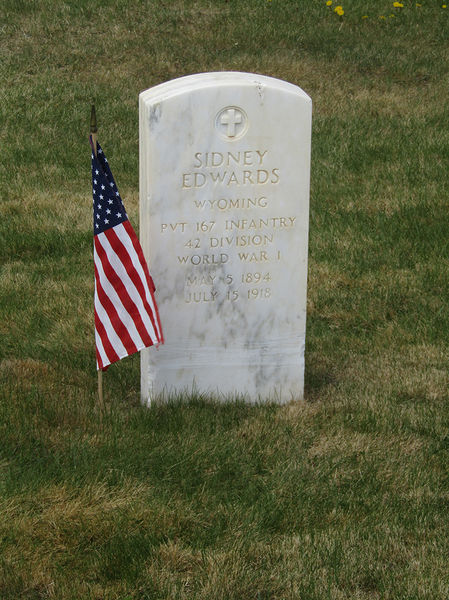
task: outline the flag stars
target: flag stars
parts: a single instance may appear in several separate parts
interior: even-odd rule
[[[100,149],[98,149],[97,163],[94,159],[92,166],[93,214],[93,231],[95,236],[126,221],[128,217],[122,203],[121,197],[116,184],[109,170],[109,166],[106,167],[106,159],[104,152],[100,153]]]

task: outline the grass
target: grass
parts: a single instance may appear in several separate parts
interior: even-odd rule
[[[392,3],[346,0],[341,18],[322,0],[128,2],[123,0],[90,1],[4,0],[1,8],[0,187],[2,219],[0,233],[0,599],[137,600],[155,599],[446,600],[449,595],[447,511],[449,507],[448,312],[448,134],[449,12],[437,1]],[[106,374],[107,410],[102,420],[97,408],[92,309],[93,285],[89,147],[87,140],[91,100],[96,101],[100,135],[134,226],[138,215],[138,92],[166,80],[192,72],[236,69],[270,75],[299,84],[314,101],[305,401],[284,406],[248,406],[238,401],[218,406],[205,397],[178,398],[147,409],[139,404],[139,356],[124,359]]]

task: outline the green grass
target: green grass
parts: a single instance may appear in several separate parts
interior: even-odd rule
[[[340,18],[323,0],[173,1],[94,1],[4,0],[1,7],[0,172],[1,223],[0,239],[0,600],[145,600],[149,599],[240,600],[446,600],[449,596],[449,407],[449,335],[448,156],[449,12],[438,0],[404,1],[401,9],[389,2],[341,1],[345,14]],[[97,407],[92,308],[93,286],[89,145],[87,141],[91,100],[96,102],[100,136],[135,227],[138,213],[138,92],[189,72],[236,70],[262,73],[291,81],[304,89],[314,101],[305,401],[286,405],[215,404],[206,397],[174,398],[166,404],[143,408],[139,400],[139,356],[130,357],[113,366],[105,375],[106,413],[102,418]]]

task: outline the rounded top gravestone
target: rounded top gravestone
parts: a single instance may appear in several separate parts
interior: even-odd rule
[[[311,130],[311,100],[299,87],[284,81],[256,74],[225,72],[191,75],[156,86],[140,94],[140,221],[142,245],[154,278],[165,342],[159,349],[148,349],[142,352],[142,398],[146,403],[159,394],[199,391],[221,398],[243,396],[249,401],[270,400],[282,402],[303,397]]]

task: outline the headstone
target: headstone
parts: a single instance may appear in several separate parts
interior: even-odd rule
[[[188,76],[153,87],[140,95],[140,221],[142,245],[154,279],[165,344],[141,352],[141,390],[144,403],[161,394],[198,392],[221,398],[245,397],[249,401],[287,401],[303,397],[311,135],[311,100],[299,87],[277,79],[248,73],[220,72]]]

